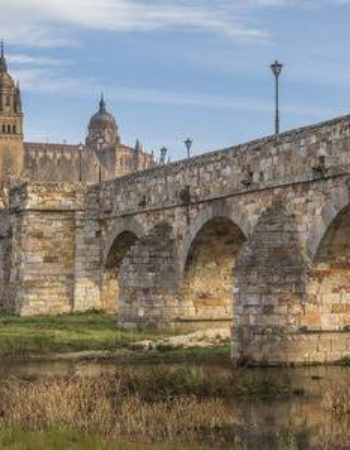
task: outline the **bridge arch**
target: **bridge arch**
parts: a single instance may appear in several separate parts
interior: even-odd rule
[[[244,232],[232,218],[231,211],[224,208],[216,209],[212,207],[209,211],[205,211],[198,216],[184,240],[179,254],[182,285],[180,292],[181,314],[181,319],[192,321],[198,324],[210,322],[231,325],[233,316],[235,302],[236,280],[235,268],[238,254],[246,240],[250,230],[247,221],[244,225]]]
[[[311,262],[315,260],[323,239],[339,214],[341,214],[350,204],[350,195],[349,191],[350,185],[350,178],[342,188],[332,192],[332,193],[325,203],[320,213],[316,215],[314,220],[310,227],[310,235],[307,242],[306,248],[308,257],[310,258]]]
[[[308,248],[311,258],[308,274],[307,297],[306,311],[302,324],[313,330],[334,331],[340,331],[350,326],[350,238],[349,234],[350,226],[350,200],[347,185],[344,188],[333,194],[325,204],[319,217],[311,231],[314,235]]]
[[[209,221],[219,217],[225,217],[228,219],[240,229],[247,240],[252,232],[253,227],[246,210],[240,205],[229,206],[224,202],[217,202],[210,206],[199,212],[195,219],[190,223],[189,228],[184,237],[179,248],[179,265],[180,273],[183,273],[189,251],[195,238],[199,232]]]
[[[109,253],[113,244],[118,236],[122,234],[123,232],[127,231],[133,233],[139,240],[144,233],[145,235],[145,231],[141,224],[133,218],[129,218],[125,219],[124,218],[120,219],[117,219],[117,222],[108,233],[107,237],[105,241],[106,243],[104,247],[103,258],[103,264],[105,264]]]
[[[121,220],[115,225],[110,233],[104,250],[101,281],[101,300],[102,308],[110,313],[118,311],[119,295],[119,274],[121,266],[126,255],[131,248],[140,239],[143,234],[143,230],[140,224],[134,220]]]

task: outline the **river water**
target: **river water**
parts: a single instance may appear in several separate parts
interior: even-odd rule
[[[235,421],[229,433],[231,443],[229,448],[242,450],[303,450],[314,449],[340,450],[350,449],[350,421],[348,417],[336,417],[325,407],[329,390],[341,387],[350,394],[350,368],[344,367],[311,367],[307,368],[279,369],[247,369],[256,376],[269,376],[279,379],[288,379],[292,385],[295,395],[275,399],[271,398],[263,399],[245,398],[229,400],[229,406],[232,410]],[[55,375],[75,374],[95,376],[109,371],[113,372],[120,364],[113,362],[74,362],[70,361],[50,362],[41,361],[37,362],[21,362],[9,361],[2,364],[0,368],[0,379],[4,380],[13,376],[24,378],[36,375],[57,374]],[[234,370],[227,364],[218,364],[215,370]],[[139,367],[141,371],[146,367],[147,363],[133,363],[133,367]]]

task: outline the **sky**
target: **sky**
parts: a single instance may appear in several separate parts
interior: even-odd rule
[[[281,129],[285,130],[329,119],[350,113],[350,61],[347,56],[350,33],[350,0],[0,0],[0,38],[4,39],[9,70],[21,84],[25,113],[25,140],[32,141],[80,143],[84,141],[89,118],[96,110],[99,97],[103,90],[108,108],[117,118],[123,143],[133,146],[138,138],[146,150],[158,152],[165,145],[172,160],[181,159],[187,154],[183,140],[193,138],[193,154],[226,147],[274,133],[274,79],[269,66],[276,58],[284,64],[280,85]]]

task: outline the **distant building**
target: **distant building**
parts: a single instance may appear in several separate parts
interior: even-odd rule
[[[134,149],[121,143],[118,126],[114,117],[107,111],[105,101],[102,95],[98,110],[90,120],[85,145],[73,145],[50,143],[38,143],[24,142],[23,125],[23,113],[20,87],[14,81],[8,70],[3,45],[1,45],[0,55],[0,180],[23,178],[29,181],[56,182],[70,182],[79,181],[90,183],[104,181],[154,166],[155,162],[152,155],[143,151],[138,140]]]

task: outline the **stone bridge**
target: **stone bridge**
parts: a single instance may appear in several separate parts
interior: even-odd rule
[[[350,116],[219,151],[131,175],[91,187],[80,184],[25,184],[12,190],[9,203],[3,210],[0,223],[1,299],[4,307],[23,315],[57,313],[95,308],[118,312],[119,322],[122,327],[171,327],[193,329],[226,325],[232,327],[232,356],[234,360],[263,363],[303,363],[336,361],[350,353]]]

